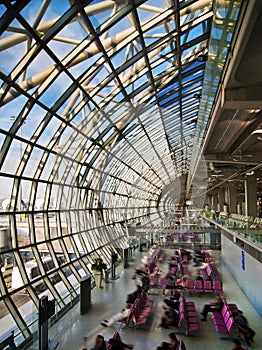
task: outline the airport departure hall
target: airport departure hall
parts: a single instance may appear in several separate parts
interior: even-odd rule
[[[88,327],[98,334],[104,329],[89,326],[100,322],[95,313],[95,299],[102,305],[110,294],[113,306],[115,296],[129,284],[134,287],[131,278],[134,266],[146,255],[163,270],[163,262],[158,261],[161,252],[170,253],[184,249],[193,255],[198,247],[220,261],[225,297],[235,282],[242,295],[234,302],[241,305],[241,298],[247,298],[256,316],[257,349],[262,349],[262,341],[258,326],[262,316],[261,290],[262,232],[262,0],[78,0],[3,0],[0,4],[0,82],[1,86],[0,109],[0,349],[52,349],[50,341],[53,324],[62,325],[65,317],[77,310],[79,319],[86,317],[86,330],[79,333],[84,339]],[[120,332],[137,349],[156,349],[152,327],[149,347],[145,334],[135,329]],[[183,337],[187,350],[231,349],[231,342],[206,346],[198,344],[195,332],[193,337]],[[194,266],[190,259],[189,272],[181,275],[180,293],[189,298],[186,281],[197,264],[194,257]],[[193,293],[197,304],[212,299]],[[59,334],[60,349],[68,350]],[[141,335],[144,345],[137,346],[135,342]],[[82,349],[79,344],[69,349]],[[240,337],[243,346],[250,346]],[[168,335],[170,330],[155,340]],[[102,269],[95,267],[100,261]],[[124,284],[126,274],[130,275]]]

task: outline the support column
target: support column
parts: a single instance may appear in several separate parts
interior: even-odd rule
[[[204,209],[209,211],[212,205],[212,196],[213,195],[209,194],[206,196],[206,200]]]
[[[232,213],[237,213],[237,199],[236,195],[237,193],[236,188],[234,184],[235,183],[231,183],[228,187],[228,196],[229,212]]]
[[[225,202],[225,188],[221,188],[218,193],[218,211],[223,211],[223,207]]]
[[[245,215],[247,216],[251,216],[256,217],[257,215],[257,185],[256,180],[255,178],[252,178],[245,180],[244,184],[245,186]]]
[[[212,209],[216,211],[218,206],[218,193],[216,192],[212,192]]]
[[[208,197],[208,203],[211,208],[212,205],[212,194],[209,194]]]

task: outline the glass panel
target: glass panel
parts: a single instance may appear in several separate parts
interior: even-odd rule
[[[8,309],[4,303],[4,301],[0,301],[0,308],[1,320],[0,335],[0,339],[3,339],[10,335],[11,331],[15,331],[16,335],[18,330],[16,324],[16,323]]]
[[[15,259],[13,254],[11,253],[4,253],[3,251],[3,247],[1,247],[0,256],[0,264],[1,272],[5,285],[8,290],[10,290],[12,286],[12,274],[13,268],[15,264]],[[2,229],[0,230],[2,239],[3,235],[6,232]]]
[[[128,239],[120,222],[140,220],[157,226],[165,206],[175,206],[167,196],[159,202],[160,191],[186,171],[193,151],[193,167],[198,155],[195,146],[200,148],[219,81],[238,15],[240,1],[217,2],[215,7],[204,1],[179,1],[179,14],[171,2],[160,0],[133,2],[123,6],[118,2],[93,1],[80,8],[67,2],[54,0],[42,2],[40,9],[37,2],[30,2],[19,11],[28,25],[26,29],[19,15],[15,20],[5,17],[1,27],[1,84],[2,90],[0,131],[1,153],[0,159],[1,171],[0,207],[1,231],[1,264],[4,269],[1,285],[18,292],[27,289],[26,299],[19,309],[11,311],[15,319],[22,315],[25,324],[16,329],[18,344],[23,341],[22,326],[34,332],[37,328],[37,308],[29,296],[33,296],[31,284],[37,300],[44,293],[56,300],[56,311],[64,308],[79,291],[79,278],[90,272],[90,265],[94,257],[101,256],[109,264],[113,247],[107,244],[113,240],[115,249],[128,246]],[[213,40],[209,40],[209,31],[214,17]],[[208,49],[213,61],[202,60]],[[2,15],[8,10],[3,3],[0,8]],[[3,23],[10,23],[6,31]],[[14,323],[12,318],[8,324],[13,327]],[[1,308],[8,312],[2,301]],[[193,147],[193,135],[197,138]],[[135,20],[138,14],[139,27]],[[198,5],[193,11],[191,5]]]

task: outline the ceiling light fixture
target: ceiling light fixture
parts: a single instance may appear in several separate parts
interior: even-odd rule
[[[213,162],[210,162],[209,165],[209,169],[212,171],[216,170],[215,169]]]
[[[242,154],[242,152],[243,151],[239,150],[239,154],[233,155],[232,160],[235,161],[245,161],[253,157],[251,154]]]

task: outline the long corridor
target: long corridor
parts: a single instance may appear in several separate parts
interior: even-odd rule
[[[96,335],[100,334],[104,336],[106,340],[112,337],[115,328],[106,328],[99,324],[105,319],[108,319],[125,306],[126,295],[135,289],[135,284],[132,278],[134,268],[142,265],[141,259],[145,256],[150,256],[150,251],[137,252],[127,268],[123,270],[120,265],[117,270],[117,279],[105,285],[102,289],[96,288],[92,291],[92,304],[90,310],[84,315],[80,315],[78,304],[61,320],[53,328],[50,332],[50,340],[58,342],[57,349],[66,350],[80,350],[86,347],[89,350],[93,347]],[[230,336],[216,333],[213,321],[211,315],[209,315],[206,322],[201,322],[200,313],[204,304],[214,300],[216,295],[210,293],[200,294],[202,295],[184,292],[186,300],[194,301],[198,313],[199,325],[200,328],[198,332],[193,332],[186,336],[184,335],[183,328],[176,330],[178,338],[183,339],[187,350],[223,350],[232,348],[232,340],[237,334],[233,331]],[[162,304],[163,297],[161,293],[150,290],[148,295],[154,299],[154,304],[148,324],[142,329],[136,329],[129,327],[120,330],[121,335],[123,342],[134,344],[134,349],[145,350],[156,349],[159,344],[163,341],[168,341],[168,335],[172,330],[158,327],[163,313]],[[215,258],[215,262],[222,276],[224,291],[224,295],[228,302],[237,304],[238,308],[242,310],[247,318],[251,327],[256,331],[255,342],[255,349],[262,349],[262,336],[261,332],[262,320],[225,266],[221,261],[220,251],[210,251],[211,255]],[[174,249],[166,249],[166,258],[164,262],[160,263],[160,268],[163,275],[168,271],[167,258],[173,254]],[[191,260],[189,266],[190,274],[194,275],[197,272]],[[247,346],[242,338],[240,338],[243,346]]]

